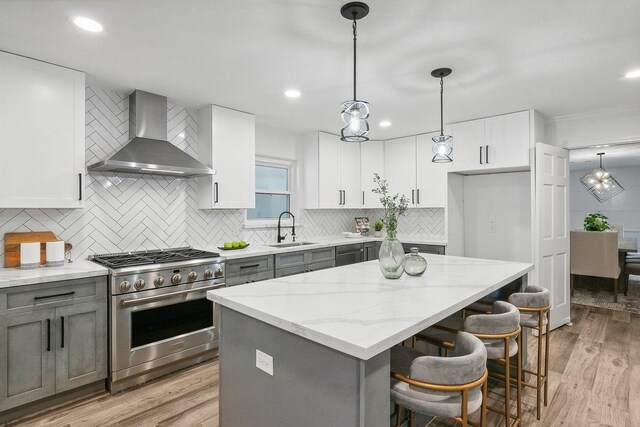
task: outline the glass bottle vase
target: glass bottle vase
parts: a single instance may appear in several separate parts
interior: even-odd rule
[[[382,242],[379,253],[379,267],[384,277],[390,279],[397,279],[401,277],[404,272],[405,266],[405,259],[403,246],[401,242],[395,238],[395,233],[387,231],[387,237]]]
[[[405,256],[405,271],[408,275],[415,276],[419,276],[423,274],[427,267],[427,262],[425,258],[418,254],[418,248],[413,247],[409,249],[412,251]]]

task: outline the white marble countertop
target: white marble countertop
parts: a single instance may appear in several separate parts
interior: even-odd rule
[[[312,242],[313,244],[284,248],[282,247],[273,247],[265,244],[259,245],[252,244],[244,249],[230,250],[219,250],[217,246],[206,247],[204,249],[218,252],[227,259],[230,260],[258,256],[292,252],[316,249],[327,247],[369,242],[382,241],[384,238],[371,236],[359,238],[347,238],[341,235],[328,237],[305,239],[297,239],[301,242]],[[398,239],[403,243],[426,244],[431,245],[446,246],[447,242],[443,240],[412,238],[408,236],[399,236]],[[289,240],[284,243],[290,243]]]
[[[387,280],[381,274],[377,260],[212,291],[207,292],[207,298],[224,306],[295,334],[360,359],[366,360],[402,341],[532,270],[534,264],[423,254],[428,261],[428,268],[422,277],[412,277],[405,274],[399,280]]]
[[[80,278],[108,275],[108,269],[88,260],[79,259],[71,263],[66,263],[62,266],[58,267],[41,267],[36,269],[24,270],[17,268],[0,268],[0,288],[19,286]]]

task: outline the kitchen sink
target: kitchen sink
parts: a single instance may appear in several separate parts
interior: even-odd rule
[[[317,244],[314,242],[292,242],[288,243],[282,243],[270,245],[266,245],[268,246],[276,248],[285,248],[303,246]]]

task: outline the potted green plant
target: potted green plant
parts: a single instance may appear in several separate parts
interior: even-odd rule
[[[603,231],[610,230],[610,227],[608,223],[608,218],[600,213],[591,213],[585,217],[584,222],[584,229],[587,231]]]
[[[382,219],[378,219],[373,223],[374,231],[374,236],[377,237],[382,237],[382,230],[384,226],[384,221],[383,223]]]
[[[383,179],[376,173],[374,173],[374,182],[377,186],[372,192],[380,195],[380,201],[383,206],[385,214],[382,221],[387,234],[381,245],[379,255],[379,264],[382,274],[387,278],[392,279],[396,279],[402,276],[405,262],[403,245],[396,239],[398,220],[406,211],[408,206],[408,200],[404,195],[400,196],[398,193],[391,195],[387,181]]]

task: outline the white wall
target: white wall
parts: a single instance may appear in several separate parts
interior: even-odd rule
[[[464,176],[464,256],[493,259],[512,261],[532,262],[531,248],[531,193],[530,172],[516,172],[508,173]]]
[[[633,106],[616,110],[556,117],[547,119],[545,125],[545,136],[549,144],[567,148],[573,148],[607,144],[626,143],[640,141],[640,106]]]
[[[302,134],[300,134],[258,123],[256,126],[256,155],[297,161],[301,158],[302,140]]]
[[[579,180],[583,176],[590,171],[586,170],[572,170],[570,175],[571,179],[570,184],[570,224],[572,229],[582,229],[584,217],[590,213],[599,212],[608,217],[610,224],[623,224],[625,237],[633,237],[640,238],[640,165],[632,167],[623,167],[607,168],[615,179],[624,187],[625,191],[602,203],[593,197]]]

